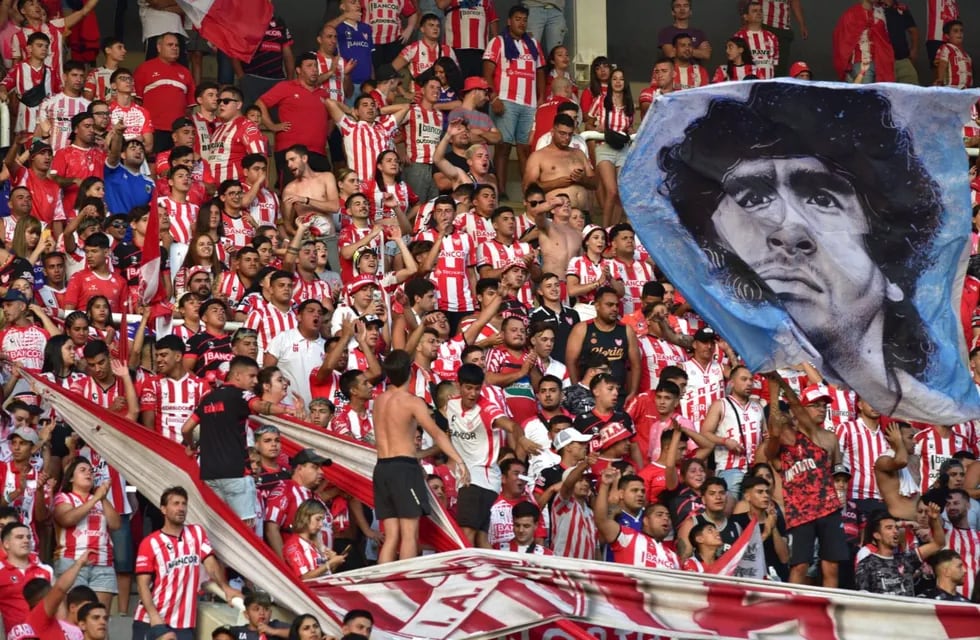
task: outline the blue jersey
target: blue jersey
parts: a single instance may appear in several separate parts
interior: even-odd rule
[[[121,163],[114,167],[106,166],[104,174],[105,190],[105,202],[110,214],[128,214],[135,206],[145,206],[149,204],[154,186],[153,181],[140,173],[133,173]]]
[[[360,84],[372,77],[372,54],[374,47],[371,27],[367,23],[359,22],[354,26],[344,22],[336,27],[338,38],[338,49],[341,56],[348,61],[355,59],[357,63],[350,75],[354,84]]]

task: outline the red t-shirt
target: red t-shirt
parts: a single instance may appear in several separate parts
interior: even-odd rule
[[[129,290],[125,280],[118,272],[112,272],[108,277],[104,278],[97,275],[87,268],[72,275],[68,282],[65,297],[65,304],[77,309],[84,310],[92,297],[102,295],[106,297],[113,312],[121,312],[124,306],[124,302]]]
[[[142,98],[143,107],[150,113],[152,125],[155,130],[170,131],[175,120],[186,115],[186,108],[196,106],[195,95],[196,88],[190,70],[178,63],[168,63],[157,57],[140,64],[134,73],[135,93]]]
[[[23,596],[23,586],[33,578],[43,578],[50,581],[53,577],[50,568],[37,562],[36,557],[25,571],[7,563],[4,557],[4,562],[0,570],[0,611],[5,629],[8,634],[12,627],[25,622],[29,613],[27,603]]]
[[[59,150],[53,157],[51,166],[50,173],[64,178],[83,179],[90,176],[95,176],[103,180],[107,153],[103,150],[96,147],[85,149],[73,144]],[[75,218],[74,207],[79,191],[79,186],[73,184],[64,188],[63,208],[69,218]]]
[[[268,109],[278,107],[279,121],[292,123],[289,130],[277,132],[275,136],[274,147],[276,151],[282,151],[296,144],[303,144],[313,153],[324,154],[327,140],[331,127],[331,122],[322,101],[330,96],[321,86],[310,90],[298,80],[279,82],[259,98]]]

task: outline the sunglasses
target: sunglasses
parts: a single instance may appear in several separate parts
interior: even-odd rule
[[[221,98],[217,101],[223,105],[227,105],[233,103],[240,102],[235,98]]]
[[[116,228],[125,228],[127,223],[121,220],[115,220],[110,223],[110,226]]]
[[[545,200],[529,200],[528,203],[530,206],[535,207],[544,204]]]
[[[109,111],[105,110],[107,111],[92,111],[89,115],[96,116],[107,116],[109,115]]]

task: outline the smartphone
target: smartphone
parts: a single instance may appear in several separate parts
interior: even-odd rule
[[[346,548],[342,551],[340,555],[348,555],[349,552],[352,548],[352,544],[348,544]]]
[[[380,302],[382,298],[382,293],[379,289],[375,289],[372,296],[374,302]]]

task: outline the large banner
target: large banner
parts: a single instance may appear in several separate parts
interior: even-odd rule
[[[967,163],[961,128],[978,93],[890,84],[858,86],[783,80],[729,83],[671,93],[658,99],[645,120],[620,178],[622,200],[638,235],[664,273],[692,305],[744,357],[751,370],[762,371],[812,362],[828,379],[851,388],[883,414],[932,423],[952,424],[980,416],[980,400],[966,366],[965,344],[957,323],[967,259],[971,220]]]

